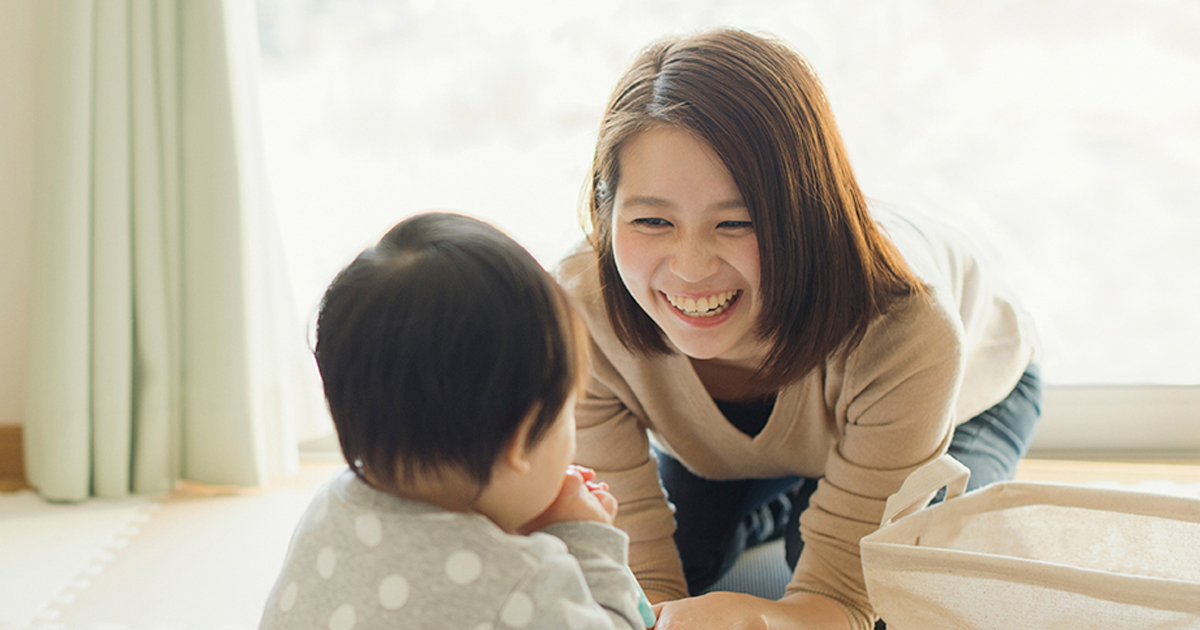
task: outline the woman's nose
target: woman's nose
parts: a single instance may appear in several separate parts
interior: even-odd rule
[[[719,265],[718,258],[712,247],[701,239],[689,238],[680,240],[676,245],[669,264],[670,271],[678,277],[687,282],[699,282],[715,274]]]

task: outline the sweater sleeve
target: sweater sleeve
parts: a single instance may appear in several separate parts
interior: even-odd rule
[[[654,602],[687,597],[687,590],[681,562],[673,538],[675,527],[673,510],[668,503],[658,477],[656,463],[650,452],[647,430],[637,417],[616,395],[607,383],[619,384],[620,377],[601,352],[594,349],[592,359],[592,376],[585,395],[577,401],[575,413],[577,426],[577,463],[596,470],[598,481],[606,482],[620,505],[616,525],[630,537],[629,563],[640,584]]]
[[[557,537],[567,545],[568,551],[578,562],[594,599],[610,614],[618,628],[628,620],[639,618],[646,628],[654,627],[655,621],[653,610],[628,566],[628,537],[619,529],[598,523],[586,522],[572,522],[552,525],[544,531]]]
[[[857,347],[846,355],[840,372],[842,381],[832,405],[839,439],[827,456],[825,473],[800,520],[801,534],[805,545],[787,592],[811,592],[831,598],[842,606],[856,629],[869,629],[875,618],[865,586],[859,548],[859,539],[877,529],[887,500],[914,469],[946,452],[952,435],[955,402],[962,378],[963,351],[961,326],[937,298],[921,296],[896,304],[892,311],[875,322]]]
[[[529,630],[560,630],[564,628],[579,630],[644,630],[654,625],[653,613],[623,561],[626,539],[619,531],[597,523],[567,523],[546,528],[545,533],[554,535],[538,539],[535,533],[530,550],[537,559],[536,565],[507,595],[493,627],[525,628]]]

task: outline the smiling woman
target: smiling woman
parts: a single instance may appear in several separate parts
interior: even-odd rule
[[[662,602],[660,624],[667,628],[725,628],[737,618],[763,616],[816,628],[866,628],[876,621],[863,581],[857,540],[878,528],[885,501],[914,469],[948,451],[972,470],[971,488],[1011,478],[1040,416],[1041,389],[1028,318],[1013,299],[994,290],[989,269],[938,224],[865,201],[854,176],[819,80],[797,52],[779,40],[728,27],[658,40],[645,48],[617,81],[600,126],[585,204],[592,228],[586,245],[564,259],[559,276],[579,302],[595,345],[588,394],[576,404],[580,464],[594,469],[625,507],[615,523],[631,537],[630,565],[652,601]],[[752,543],[782,536],[793,575],[785,596],[777,601],[707,591]]]

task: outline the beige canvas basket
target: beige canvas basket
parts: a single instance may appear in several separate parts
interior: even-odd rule
[[[1091,628],[1143,630],[1200,629],[1200,500],[1135,492],[1045,483],[1002,482],[963,495],[969,471],[952,457],[944,456],[915,471],[888,501],[880,529],[860,541],[867,588],[873,605],[890,630],[1011,630]],[[919,510],[937,489],[947,486],[947,501]]]

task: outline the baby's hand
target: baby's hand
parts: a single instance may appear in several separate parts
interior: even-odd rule
[[[599,503],[607,515],[603,522],[611,525],[615,519],[618,509],[618,503],[614,496],[610,493],[608,484],[604,482],[594,482],[595,473],[592,469],[572,464],[568,466],[567,478],[571,477],[572,473],[578,473],[582,479],[588,491]]]
[[[617,500],[608,490],[607,484],[594,482],[595,473],[590,469],[573,465],[568,467],[559,493],[555,500],[543,513],[521,528],[521,533],[530,533],[557,523],[580,521],[588,521],[599,522],[611,525],[614,521],[618,510]]]

